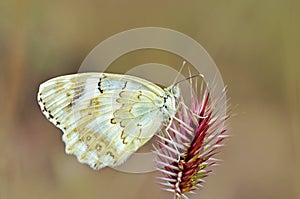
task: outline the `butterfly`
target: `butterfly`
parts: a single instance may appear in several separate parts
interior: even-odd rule
[[[104,73],[81,73],[56,77],[45,82],[40,85],[37,97],[38,103],[43,113],[49,121],[59,128],[63,132],[62,139],[65,144],[65,150],[67,154],[72,154],[76,156],[79,162],[87,164],[94,169],[97,170],[107,166],[114,167],[118,166],[126,161],[132,153],[136,151],[154,136],[155,133],[160,130],[163,124],[168,124],[176,114],[180,92],[178,85],[174,84],[166,88],[163,88],[151,82],[138,77],[127,75]]]

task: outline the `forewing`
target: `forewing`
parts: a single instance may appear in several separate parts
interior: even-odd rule
[[[85,74],[80,74],[64,76],[52,79],[42,84],[39,91],[38,97],[38,101],[41,108],[46,117],[54,124],[63,131],[63,140],[66,145],[66,153],[75,155],[80,162],[89,164],[92,168],[97,169],[107,166],[116,166],[122,163],[135,151],[151,138],[159,128],[163,120],[162,114],[160,111],[160,101],[159,93],[154,92],[152,88],[157,89],[157,86],[151,83],[150,88],[146,81],[139,82],[139,78],[133,78],[129,76],[124,77],[120,75],[115,75],[99,73],[89,73]]]

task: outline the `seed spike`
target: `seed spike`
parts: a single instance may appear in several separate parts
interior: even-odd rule
[[[224,89],[219,97],[212,99],[210,92],[204,85],[202,80],[202,84],[200,87],[200,93],[196,92],[197,96],[194,96],[192,91],[191,96],[192,102],[190,107],[184,104],[184,100],[183,97],[179,103],[180,105],[176,115],[162,134],[157,135],[159,140],[155,148],[160,150],[156,153],[158,156],[156,163],[157,163],[157,171],[162,172],[162,177],[158,178],[161,185],[165,186],[164,190],[174,193],[174,198],[181,199],[186,199],[188,198],[187,194],[193,193],[197,190],[202,188],[205,182],[204,178],[213,173],[211,168],[214,166],[218,166],[219,159],[213,157],[220,152],[220,148],[224,147],[223,140],[229,137],[224,122],[230,117],[227,115],[220,115],[221,112],[215,108],[220,105],[220,101],[226,97],[226,89]],[[212,85],[214,91],[216,85]],[[192,84],[192,80],[190,78],[190,84]]]

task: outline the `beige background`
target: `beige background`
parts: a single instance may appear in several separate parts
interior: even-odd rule
[[[300,188],[299,155],[300,149],[299,120],[299,79],[300,75],[299,58],[299,2],[295,0],[263,1],[252,0],[206,1],[181,1],[177,0],[127,1],[123,0],[101,1],[47,1],[0,1],[0,87],[1,91],[0,98],[1,109],[0,120],[0,199],[25,198],[137,198],[171,198],[171,196],[159,190],[159,186],[154,184],[156,173],[137,175],[122,173],[108,168],[97,172],[93,171],[86,166],[79,164],[73,156],[65,155],[60,131],[47,121],[41,113],[36,101],[36,94],[39,84],[49,78],[64,74],[75,73],[86,55],[100,42],[112,35],[131,28],[150,26],[170,28],[188,35],[204,46],[218,66],[228,87],[228,93],[234,116],[230,119],[229,130],[232,136],[219,157],[224,160],[219,167],[215,168],[215,173],[207,178],[207,183],[195,198],[250,199],[281,198],[300,199]],[[182,60],[174,55],[153,50],[138,52],[133,52],[122,57],[112,64],[108,71],[122,73],[136,65],[153,61],[178,67]]]

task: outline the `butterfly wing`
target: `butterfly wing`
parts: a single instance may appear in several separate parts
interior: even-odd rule
[[[97,169],[107,166],[117,166],[121,164],[134,152],[149,140],[159,129],[164,120],[164,116],[161,111],[163,90],[154,84],[145,80],[135,77],[123,75],[100,73],[83,73],[58,77],[41,84],[38,95],[38,101],[42,111],[47,118],[55,125],[63,131],[63,140],[66,146],[66,153],[75,155],[80,162],[89,164],[92,168]]]

